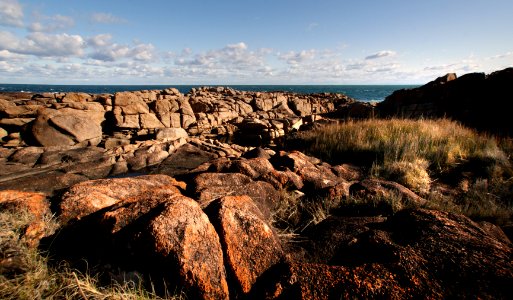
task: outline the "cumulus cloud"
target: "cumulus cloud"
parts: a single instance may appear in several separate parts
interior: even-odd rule
[[[29,31],[38,32],[51,32],[68,29],[74,26],[75,22],[71,17],[60,15],[56,15],[54,16],[39,16],[40,20],[29,25],[27,28]]]
[[[152,44],[139,43],[133,46],[124,45],[111,42],[112,38],[111,34],[102,34],[92,37],[87,40],[87,44],[95,49],[92,53],[89,54],[89,57],[96,60],[113,62],[124,58],[147,62],[153,61],[157,59],[155,48]]]
[[[20,61],[25,59],[26,57],[23,55],[13,53],[7,50],[0,50],[0,61]]]
[[[297,52],[293,51],[287,52],[288,53],[278,55],[278,58],[285,61],[289,64],[292,65],[296,65],[302,62],[313,59],[316,55],[316,51],[312,49],[313,50],[304,50]]]
[[[113,35],[107,34],[100,34],[93,37],[88,38],[87,41],[88,45],[92,46],[93,47],[105,47],[111,44],[112,36]]]
[[[92,21],[96,23],[111,24],[120,24],[125,23],[128,21],[124,19],[116,16],[110,13],[99,12],[91,15],[91,21]]]
[[[396,54],[396,52],[391,50],[383,50],[365,57],[366,60],[378,59],[381,58],[395,56]]]
[[[0,0],[0,25],[18,27],[23,27],[23,11],[22,7],[17,0]]]
[[[19,38],[13,35],[12,33],[4,31],[0,31],[0,50],[7,50],[13,53],[31,55],[42,57],[55,57],[80,56],[83,54],[85,43],[84,39],[78,35],[70,35],[65,33],[61,34],[50,34],[39,32],[35,32],[28,35],[24,38]]]

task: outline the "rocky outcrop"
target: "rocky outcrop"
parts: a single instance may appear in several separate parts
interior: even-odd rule
[[[429,210],[405,210],[385,220],[381,219],[368,220],[358,225],[353,218],[346,221],[342,218],[337,222],[327,226],[323,222],[310,232],[311,243],[321,242],[324,246],[312,248],[321,253],[313,253],[317,263],[292,261],[275,267],[262,282],[262,286],[254,292],[261,298],[274,299],[334,299],[358,297],[399,299],[408,298],[433,298],[437,299],[474,297],[483,298],[507,298],[509,293],[508,287],[513,281],[513,269],[511,263],[512,248],[509,241],[494,237],[486,228],[464,217],[448,213]],[[330,243],[326,243],[326,238],[331,238]],[[327,245],[331,252],[325,250]]]
[[[513,90],[513,67],[486,75],[482,73],[470,73],[457,78],[456,74],[450,73],[418,88],[397,91],[378,104],[378,109],[380,117],[388,117],[393,116],[411,118],[436,118],[447,117],[461,122],[468,126],[494,133],[512,135],[509,112],[512,108]]]
[[[6,94],[0,94],[0,127],[7,132],[2,138],[9,147],[28,145],[42,146],[93,145],[101,144],[108,148],[130,141],[153,139],[158,134],[158,139],[166,138],[169,134],[184,136],[180,129],[185,130],[188,135],[230,135],[238,132],[237,138],[253,144],[268,141],[299,129],[303,125],[321,119],[321,115],[355,103],[353,99],[341,94],[316,94],[308,95],[280,92],[267,93],[240,91],[222,87],[214,88],[196,88],[184,96],[177,89],[151,90],[98,95],[82,93]]]

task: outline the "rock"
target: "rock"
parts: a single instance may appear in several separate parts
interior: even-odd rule
[[[426,203],[426,200],[417,195],[407,188],[395,182],[387,181],[379,179],[366,179],[358,183],[351,185],[350,190],[351,195],[362,197],[380,197],[384,199],[399,199],[403,205],[420,207]],[[398,203],[396,204],[400,205],[402,204]]]
[[[190,144],[185,144],[179,148],[167,158],[156,168],[155,173],[164,174],[171,176],[176,176],[183,175],[196,168],[202,164],[211,160],[217,158],[217,155],[202,150],[197,147]]]
[[[25,241],[29,246],[34,247],[38,245],[39,241],[45,234],[48,230],[44,218],[51,214],[49,204],[44,194],[32,192],[25,192],[13,190],[4,190],[0,192],[0,210],[8,210],[19,213],[22,211],[28,212],[33,218],[27,228],[24,229],[22,236]]]
[[[38,162],[39,158],[44,151],[43,148],[39,147],[25,147],[18,150],[12,155],[9,158],[9,160],[14,162],[26,164],[32,166],[33,166]]]
[[[149,109],[146,103],[140,98],[135,94],[131,92],[119,92],[115,93],[113,102],[115,107],[120,107],[123,114],[126,115],[142,114],[149,113]]]
[[[308,250],[319,263],[292,262],[280,265],[271,270],[260,281],[261,285],[255,289],[256,298],[311,298],[315,299],[359,297],[364,298],[384,298],[401,299],[406,297],[451,298],[477,297],[482,298],[505,298],[510,292],[508,287],[513,281],[513,266],[510,259],[513,249],[487,230],[464,216],[438,211],[418,209],[419,210],[404,210],[386,219],[364,219],[339,217],[326,220],[319,224],[308,233],[309,237],[322,243]]]
[[[267,151],[260,147],[255,147],[255,148],[251,150],[244,153],[243,156],[243,157],[248,159],[255,158],[262,158],[269,159],[271,158],[271,154],[270,156]]]
[[[448,74],[418,88],[398,90],[377,105],[377,109],[381,117],[388,117],[395,116],[411,118],[439,118],[446,117],[461,122],[467,126],[492,133],[503,135],[511,135],[513,131],[509,123],[511,104],[505,99],[510,99],[513,95],[513,68],[508,68],[487,75],[480,73],[469,73],[457,78],[455,74]],[[492,99],[484,104],[483,99]]]
[[[148,228],[145,232],[148,236],[147,238],[164,265],[169,267],[169,272],[173,272],[172,267],[177,268],[178,277],[187,291],[190,297],[201,299],[228,299],[228,285],[226,281],[226,275],[223,263],[223,254],[218,235],[207,217],[203,212],[197,202],[189,198],[183,197],[172,201],[168,202],[162,212],[149,223]]]
[[[83,102],[93,101],[93,97],[89,94],[85,93],[68,93],[62,98],[61,102],[64,103]]]
[[[41,111],[31,128],[31,132],[37,143],[44,147],[73,145],[82,142],[88,142],[92,145],[96,145],[100,142],[102,134],[101,122],[104,120],[103,112],[89,112],[71,109],[62,109],[60,110],[45,110]]]
[[[107,138],[105,141],[104,145],[105,149],[111,149],[122,146],[131,144],[129,139],[121,138]]]
[[[280,261],[283,256],[283,252],[277,237],[271,228],[265,221],[263,216],[251,198],[247,196],[227,196],[211,203],[207,210],[208,214],[219,234],[226,261],[227,271],[235,284],[238,292],[244,295],[248,294],[256,281],[265,271]]]
[[[8,136],[8,132],[4,129],[0,127],[0,141],[4,139],[3,138],[7,137]]]
[[[50,168],[41,172],[24,169],[27,173],[21,176],[11,176],[11,179],[2,178],[0,181],[0,190],[9,189],[24,191],[40,192],[49,196],[53,195],[54,191],[63,189],[79,182],[88,180],[88,178],[84,176],[76,174],[68,174],[64,172]],[[10,174],[14,175],[18,174]]]
[[[151,113],[146,113],[148,114],[140,114],[140,120],[141,128],[155,129],[156,128],[163,128],[164,126],[158,119],[155,115]]]
[[[135,200],[148,191],[163,190],[169,191],[173,193],[179,193],[178,187],[184,185],[165,175],[148,175],[128,178],[102,179],[84,182],[70,187],[67,192],[63,195],[59,207],[60,212],[59,219],[65,223],[73,219],[79,219],[92,213],[115,204],[121,201],[125,202]]]
[[[188,136],[187,132],[182,128],[165,128],[157,130],[156,139],[159,140],[176,140],[182,138],[187,138]]]
[[[246,195],[251,197],[268,221],[270,217],[271,209],[279,198],[279,194],[269,183],[261,181],[254,181],[249,177],[245,175],[237,173],[202,173],[195,177],[193,183],[195,195],[198,195],[198,201],[205,207],[211,202],[225,196],[241,196]]]

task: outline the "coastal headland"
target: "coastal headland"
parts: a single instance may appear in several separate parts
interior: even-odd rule
[[[397,91],[379,103],[360,102],[342,94],[307,94],[241,91],[220,87],[194,88],[186,95],[173,88],[110,94],[65,93],[0,93],[0,208],[3,230],[0,246],[0,282],[18,293],[39,293],[43,299],[67,288],[80,297],[93,298],[113,284],[136,286],[155,297],[210,299],[450,298],[457,297],[508,298],[513,281],[513,205],[512,128],[509,116],[513,101],[513,68],[486,75],[479,73],[463,75],[447,74],[419,88]],[[38,278],[47,285],[29,283],[29,274],[36,274],[26,254],[35,252],[50,272],[62,272],[60,279]],[[97,277],[98,290],[86,289],[75,270]]]

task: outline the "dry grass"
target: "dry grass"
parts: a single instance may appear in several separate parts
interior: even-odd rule
[[[101,286],[97,278],[88,274],[82,274],[77,271],[65,266],[59,267],[50,267],[46,258],[34,248],[28,246],[22,237],[25,228],[32,220],[31,214],[24,212],[14,212],[5,210],[0,212],[0,252],[0,299],[92,299],[96,300],[111,299],[163,299],[154,292],[145,290],[141,285],[132,281],[117,283],[107,286]],[[51,218],[46,218],[46,228],[55,228],[55,221]],[[180,299],[184,297],[178,296],[164,297],[170,299]]]
[[[412,120],[402,119],[374,120],[354,121],[325,127],[299,134],[297,138],[306,153],[333,164],[350,163],[368,167],[369,176],[380,177],[400,183],[428,199],[428,207],[465,214],[475,219],[490,220],[497,223],[513,222],[513,174],[511,164],[513,145],[513,139],[500,139],[480,134],[457,123],[446,119],[436,120]],[[349,199],[349,206],[364,209],[370,206],[380,206],[386,201],[393,211],[397,201],[393,199],[383,199],[373,204],[364,199]],[[442,182],[449,185],[457,192],[456,196],[442,196],[431,190],[436,182]],[[464,178],[464,186],[460,185]]]
[[[420,159],[429,162],[431,170],[442,171],[471,158],[491,158],[498,161],[507,162],[507,156],[502,152],[493,138],[479,135],[475,132],[456,123],[448,120],[415,120],[393,119],[391,120],[368,120],[357,122],[351,122],[325,127],[314,131],[304,132],[300,137],[307,145],[307,152],[328,162],[339,162],[352,157],[358,157],[362,153],[366,153],[380,164],[399,162],[413,162]]]

